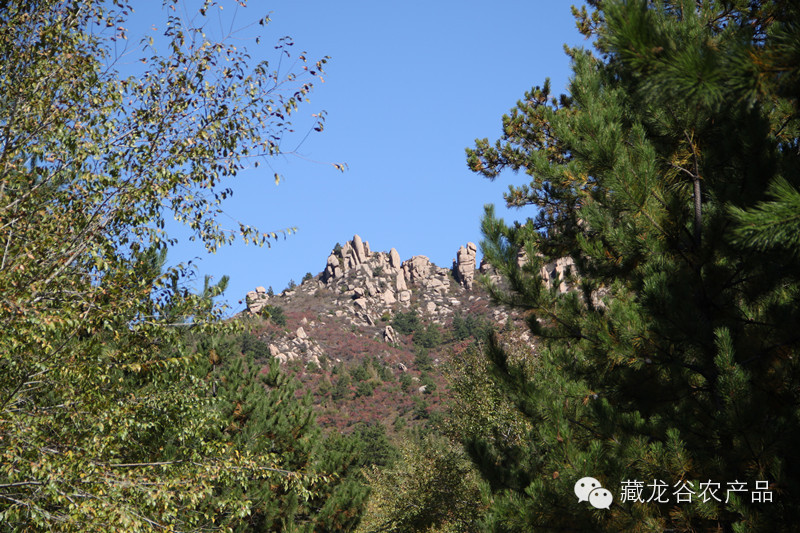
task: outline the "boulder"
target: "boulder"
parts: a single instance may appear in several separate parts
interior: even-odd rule
[[[414,282],[428,278],[432,274],[430,261],[426,256],[418,255],[420,256],[415,256],[403,263],[403,269],[408,280]]]
[[[362,263],[359,267],[359,271],[364,277],[368,278],[372,278],[374,277],[373,272],[373,268],[367,263]]]
[[[365,285],[368,295],[373,297],[377,295],[378,292],[373,282],[368,280],[365,284]]]
[[[518,267],[522,268],[527,262],[527,257],[525,252],[522,248],[517,254],[517,263]]]
[[[307,335],[302,326],[296,330],[296,335],[298,339],[306,339]]]
[[[477,248],[474,243],[469,242],[466,247],[460,247],[457,254],[457,259],[454,265],[454,276],[465,289],[470,290],[472,289],[476,264],[476,256]]]
[[[267,304],[269,300],[269,296],[266,293],[266,289],[262,292],[258,291],[264,287],[258,287],[255,291],[249,291],[246,295],[246,302],[248,310],[251,314],[258,314]]]
[[[383,338],[385,342],[394,344],[398,344],[399,342],[397,335],[395,331],[391,325],[387,325],[384,330],[383,334]]]
[[[399,292],[407,290],[407,287],[403,273],[398,273],[396,277],[396,290]]]
[[[359,235],[355,234],[352,243],[352,247],[354,251],[354,256],[358,264],[362,263],[366,260],[366,256],[364,246],[362,240]]]
[[[341,250],[342,264],[345,274],[351,268],[353,261],[352,257],[354,253],[352,246],[350,242],[345,242],[345,243]]]
[[[574,267],[574,262],[571,257],[562,257],[553,262],[544,265],[541,270],[541,274],[544,282],[545,282],[549,288],[557,278],[559,281],[558,289],[560,293],[566,292],[569,288],[567,284],[566,279],[571,273]]]
[[[395,248],[391,248],[389,256],[389,264],[391,268],[399,269],[401,266],[401,262],[399,254]]]
[[[367,308],[367,301],[366,299],[362,297],[363,298],[358,298],[354,300],[354,302],[355,306],[361,308],[359,309],[366,310]]]
[[[426,283],[426,288],[432,290],[439,291],[440,293],[447,292],[449,288],[449,283],[437,277],[429,280]]]
[[[381,298],[384,303],[385,304],[389,305],[394,303],[397,301],[394,295],[391,291],[387,291],[382,294]]]
[[[326,266],[321,277],[322,281],[329,283],[331,279],[338,277],[341,274],[337,274],[336,270],[339,269],[341,270],[339,258],[335,254],[331,253],[327,259]]]

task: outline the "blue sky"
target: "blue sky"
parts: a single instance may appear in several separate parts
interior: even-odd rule
[[[248,7],[235,9],[235,2],[224,3],[224,21],[243,28],[270,11],[272,21],[267,27],[253,26],[237,35],[243,38],[261,36],[261,46],[248,39],[242,41],[255,59],[277,59],[272,45],[285,34],[293,37],[295,52],[307,51],[309,59],[330,56],[325,76],[296,115],[297,124],[308,124],[312,113],[327,111],[325,131],[311,135],[294,155],[270,162],[285,178],[277,187],[268,166],[246,171],[231,184],[235,194],[224,210],[234,218],[268,231],[295,226],[298,232],[266,249],[238,244],[209,255],[202,248],[184,242],[170,251],[170,262],[196,260],[200,281],[205,274],[232,277],[225,297],[233,312],[241,310],[245,293],[260,285],[282,291],[291,279],[299,282],[306,272],[320,273],[333,246],[358,234],[375,250],[397,249],[403,259],[422,253],[440,266],[450,266],[460,244],[481,241],[479,225],[484,203],[503,205],[502,194],[510,183],[522,183],[524,176],[507,175],[491,182],[467,170],[464,150],[478,138],[496,139],[500,134],[501,117],[532,87],[550,77],[555,93],[564,91],[571,70],[562,45],[589,46],[575,28],[568,2],[520,1],[447,1],[365,2],[293,1],[251,2]],[[136,16],[157,25],[164,17],[153,1],[153,11],[139,3]],[[532,216],[532,212],[504,210],[499,211],[507,220]],[[342,174],[324,162],[345,162],[349,169]]]

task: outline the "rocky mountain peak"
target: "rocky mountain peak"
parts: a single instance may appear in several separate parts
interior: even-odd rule
[[[443,397],[445,380],[438,365],[464,350],[475,334],[495,324],[516,329],[522,318],[514,311],[490,303],[490,295],[476,282],[477,245],[468,242],[457,250],[451,268],[440,267],[421,254],[403,260],[397,250],[373,251],[368,242],[356,234],[352,239],[334,248],[327,257],[321,272],[315,276],[306,276],[300,284],[275,295],[260,287],[247,293],[247,309],[241,317],[250,321],[252,334],[268,357],[277,360],[317,395],[320,403],[320,419],[326,424],[344,428],[359,420],[392,419],[414,408],[423,398],[412,398],[423,394],[430,409],[435,409]],[[339,374],[349,372],[358,377],[359,382],[346,385]],[[347,405],[334,398],[330,388],[334,382],[342,390],[335,396],[349,399]],[[361,369],[369,367],[384,377],[367,378]],[[484,263],[480,272],[492,276],[492,270]],[[520,337],[519,342],[525,344],[529,339]],[[368,384],[379,388],[366,390]]]
[[[369,243],[356,234],[353,239],[333,249],[328,257],[323,271],[297,288],[283,293],[280,298],[291,298],[295,291],[312,293],[324,288],[349,300],[349,309],[367,323],[372,323],[385,312],[398,308],[408,308],[415,294],[421,309],[438,321],[452,314],[454,308],[460,304],[457,295],[472,290],[476,269],[477,246],[471,242],[459,248],[451,269],[434,265],[425,255],[418,255],[402,261],[395,247],[386,252],[372,252]],[[247,294],[248,312],[256,314],[269,304],[270,298],[262,286]]]

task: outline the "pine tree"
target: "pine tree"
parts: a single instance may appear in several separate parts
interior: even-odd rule
[[[528,438],[511,447],[476,437],[470,449],[477,464],[492,482],[496,497],[486,527],[498,531],[791,531],[799,519],[800,475],[794,444],[800,437],[800,262],[797,253],[797,202],[800,187],[798,84],[799,10],[788,2],[589,1],[596,10],[578,11],[579,28],[595,37],[598,56],[583,50],[570,50],[574,68],[568,96],[552,98],[548,84],[531,90],[503,121],[503,137],[493,146],[483,139],[468,151],[469,167],[491,179],[505,169],[524,170],[532,179],[529,185],[511,187],[505,197],[508,205],[539,207],[536,217],[512,226],[495,217],[491,208],[483,221],[485,257],[509,280],[510,292],[493,288],[494,297],[529,311],[529,325],[542,344],[536,364],[511,359],[495,342],[488,349],[493,377],[531,427]],[[615,496],[609,511],[576,502],[573,485],[584,476],[596,477]],[[559,281],[543,284],[541,269],[547,262],[569,256],[575,271],[564,276],[572,290],[561,292]],[[659,480],[669,484],[666,501],[637,501],[637,495],[620,491],[626,481],[644,482],[643,500],[648,500]],[[682,485],[695,491],[691,503],[677,501],[676,488]],[[702,484],[719,483],[718,500],[701,495]],[[747,492],[728,493],[728,483],[746,482]]]
[[[231,339],[207,338],[203,342],[216,344],[222,363],[219,369],[206,367],[206,375],[216,383],[217,407],[225,424],[219,439],[232,442],[234,449],[244,455],[256,457],[277,457],[277,463],[272,468],[290,477],[278,482],[273,478],[248,478],[237,487],[222,487],[219,500],[250,501],[250,511],[247,517],[226,518],[235,531],[351,531],[358,522],[368,489],[358,478],[357,457],[358,445],[345,439],[329,439],[322,436],[310,403],[310,396],[298,397],[299,383],[280,370],[277,359],[272,359],[266,366],[256,358],[252,349],[242,354],[239,350],[240,344]],[[292,476],[305,476],[312,484],[290,482]]]

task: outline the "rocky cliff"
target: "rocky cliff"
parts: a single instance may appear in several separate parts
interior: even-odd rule
[[[258,287],[246,295],[247,309],[241,316],[253,322],[253,334],[263,346],[264,357],[275,358],[296,375],[313,395],[322,421],[342,428],[361,420],[375,418],[392,420],[423,404],[434,411],[447,388],[439,366],[475,340],[453,330],[455,324],[479,324],[483,329],[495,326],[517,330],[520,343],[526,344],[529,339],[520,317],[508,310],[491,304],[488,294],[475,279],[479,272],[492,274],[485,264],[478,270],[476,245],[468,242],[457,251],[451,268],[440,267],[421,255],[402,260],[396,249],[372,251],[369,244],[357,235],[342,246],[337,246],[328,256],[320,273],[303,281],[300,285],[271,296],[264,287]],[[340,384],[343,374],[364,375],[356,369],[368,365],[372,370],[372,390],[355,380],[346,387]],[[413,320],[416,331],[398,326],[398,319]],[[280,322],[268,316],[277,312],[282,316]],[[330,389],[339,385],[339,398]]]
[[[486,290],[475,279],[479,273],[501,281],[487,264],[477,264],[477,246],[472,242],[460,247],[450,268],[439,267],[421,255],[402,260],[396,249],[372,251],[368,242],[355,235],[351,240],[331,251],[320,274],[307,277],[300,285],[271,296],[263,286],[246,294],[247,309],[241,317],[252,321],[251,332],[265,359],[274,358],[297,377],[312,395],[322,423],[342,430],[356,423],[382,420],[386,423],[402,419],[412,423],[438,408],[447,397],[446,382],[441,365],[481,338],[473,332],[493,329],[500,334],[500,341],[524,357],[537,349],[520,313],[492,303]],[[542,281],[562,293],[576,286],[572,259],[564,258],[542,266]],[[521,265],[527,260],[522,253],[518,259]]]
[[[458,250],[452,268],[443,268],[432,263],[427,256],[419,255],[402,261],[396,249],[385,252],[372,252],[368,243],[356,234],[353,239],[331,253],[322,272],[298,286],[270,298],[263,286],[247,293],[246,299],[249,314],[258,315],[269,305],[294,308],[310,297],[327,297],[334,317],[343,319],[350,325],[358,327],[376,327],[382,317],[413,308],[419,311],[422,318],[435,324],[444,325],[459,310],[466,312],[470,302],[487,300],[486,293],[474,290],[474,280],[476,273],[476,245],[470,242]],[[307,340],[304,352],[311,361],[321,352]],[[273,348],[274,354],[292,358],[291,345]],[[381,337],[391,342],[395,340],[390,327],[382,326]],[[498,310],[494,318],[502,320],[508,317],[507,312]],[[294,337],[304,342],[308,337],[303,330]]]

